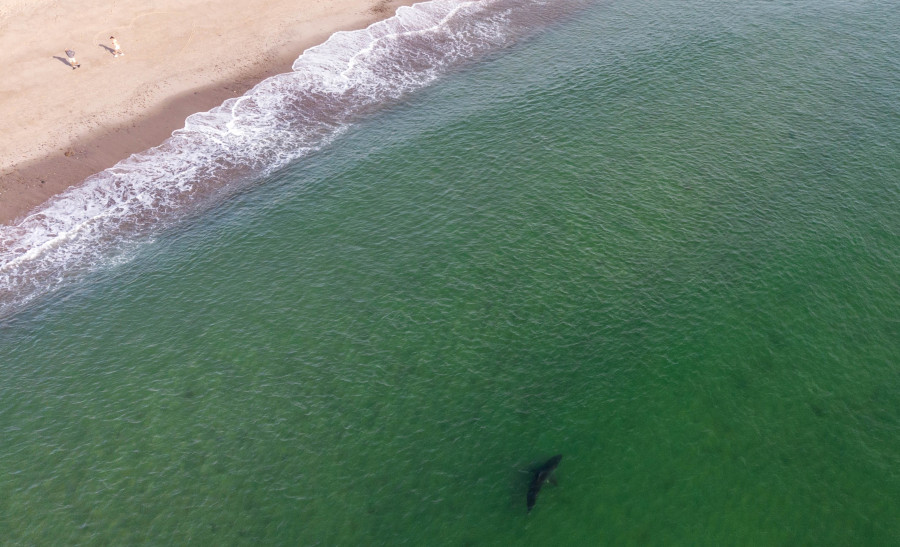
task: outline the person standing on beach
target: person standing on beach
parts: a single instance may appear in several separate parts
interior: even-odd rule
[[[69,63],[73,70],[81,66],[80,63],[77,63],[74,50],[68,49],[65,52]]]
[[[117,40],[114,36],[110,36],[110,38],[112,45],[114,57],[117,57],[124,54],[121,49],[120,45]]]

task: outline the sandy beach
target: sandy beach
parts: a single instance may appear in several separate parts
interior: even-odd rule
[[[139,151],[158,145],[183,125],[187,115],[211,109],[228,98],[238,96],[268,76],[289,71],[293,62],[306,48],[323,42],[336,31],[357,29],[394,14],[398,7],[415,3],[410,0],[168,0],[116,0],[100,3],[83,0],[5,0],[0,6],[0,59],[5,73],[0,84],[0,223],[10,224],[53,195]],[[74,50],[81,68],[71,69],[66,58],[65,49]],[[112,52],[109,36],[116,36],[125,55],[116,57]]]

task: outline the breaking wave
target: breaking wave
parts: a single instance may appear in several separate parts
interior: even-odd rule
[[[240,188],[326,145],[362,116],[434,81],[447,71],[509,45],[574,8],[578,1],[463,0],[435,0],[398,9],[396,15],[362,30],[337,33],[321,45],[308,49],[293,63],[292,72],[268,78],[243,95],[209,111],[193,115],[161,145],[132,156],[46,202],[15,226],[0,226],[0,318],[28,302],[103,264],[115,263],[119,251]]]

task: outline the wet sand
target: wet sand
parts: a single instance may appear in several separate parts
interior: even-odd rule
[[[5,0],[0,7],[0,59],[5,75],[0,81],[0,221],[9,225],[52,196],[131,155],[161,143],[192,113],[210,110],[228,98],[240,95],[267,76],[290,71],[291,64],[305,49],[323,42],[336,31],[357,29],[392,15],[399,6],[414,4],[412,0],[259,0],[252,2],[233,0],[116,0],[100,4],[84,0]],[[73,49],[81,67],[73,70],[66,60],[65,49]],[[113,56],[109,36],[117,36],[125,56]]]

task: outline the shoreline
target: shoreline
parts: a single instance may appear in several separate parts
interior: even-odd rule
[[[266,78],[291,71],[291,65],[306,49],[325,42],[335,32],[360,29],[392,16],[400,6],[416,3],[410,0],[268,0],[248,18],[245,7],[237,0],[212,1],[204,0],[140,2],[136,0],[120,0],[115,8],[96,7],[83,0],[62,4],[54,0],[20,0],[16,6],[0,11],[0,58],[18,78],[0,84],[0,119],[4,120],[4,137],[0,145],[0,224],[15,224],[45,201],[133,154],[161,144],[193,113],[209,111],[227,99],[241,95]],[[51,35],[64,34],[68,25],[58,14],[74,10],[82,20],[94,15],[101,30],[88,29],[91,39],[51,39]],[[55,6],[59,8],[41,45],[58,46],[46,55],[25,45],[35,40],[31,36],[16,32],[15,27],[39,26]],[[115,59],[103,44],[111,32],[116,34],[126,55]],[[67,47],[75,49],[82,68],[73,71],[60,56]],[[164,51],[171,50],[164,60],[147,52]],[[130,20],[130,25],[115,25],[111,19]]]

